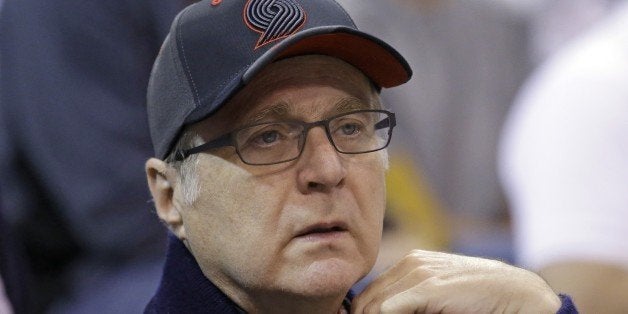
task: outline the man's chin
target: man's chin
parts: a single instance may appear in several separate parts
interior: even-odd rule
[[[338,258],[328,258],[321,260],[317,260],[311,263],[303,269],[299,271],[297,282],[292,282],[293,290],[295,293],[312,297],[335,297],[340,295],[344,296],[355,283],[365,276],[369,269],[363,265],[356,265],[355,261],[351,262]]]

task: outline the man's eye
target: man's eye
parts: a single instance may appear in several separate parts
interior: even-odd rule
[[[340,127],[340,131],[341,131],[343,135],[353,135],[359,132],[360,130],[360,128],[358,124],[354,123],[345,123]]]
[[[276,131],[269,131],[262,133],[258,138],[258,140],[262,141],[265,144],[271,144],[276,141],[277,141],[279,137],[279,133]]]
[[[261,130],[250,137],[247,141],[248,145],[251,145],[251,147],[262,148],[266,149],[269,148],[278,148],[290,142],[294,136],[290,131],[279,127],[280,128],[272,129]]]

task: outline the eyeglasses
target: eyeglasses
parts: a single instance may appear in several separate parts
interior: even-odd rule
[[[373,152],[383,149],[388,146],[396,122],[394,113],[383,110],[358,110],[341,114],[322,120],[310,123],[299,121],[268,122],[250,125],[239,128],[216,139],[191,149],[178,150],[175,154],[175,160],[180,161],[191,155],[212,149],[228,146],[234,146],[240,158],[245,164],[254,165],[271,165],[291,161],[299,158],[305,145],[308,131],[317,126],[323,126],[330,142],[337,151],[344,154],[359,154]]]

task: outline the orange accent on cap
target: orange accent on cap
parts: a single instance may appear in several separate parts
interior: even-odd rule
[[[215,6],[219,5],[222,1],[223,0],[212,0],[211,5]]]
[[[314,36],[310,38],[306,38],[286,49],[276,58],[279,59],[308,54],[319,54],[332,56],[343,60],[359,69],[368,77],[381,87],[385,88],[392,87],[405,83],[409,78],[408,72],[390,52],[376,43],[368,39],[345,33],[337,33]]]

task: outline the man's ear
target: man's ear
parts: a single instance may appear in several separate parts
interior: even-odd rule
[[[186,236],[181,211],[179,207],[179,202],[175,202],[174,197],[174,188],[178,182],[177,173],[168,164],[161,160],[154,158],[150,158],[146,163],[145,167],[149,188],[154,201],[156,211],[158,216],[179,239],[185,240]]]

